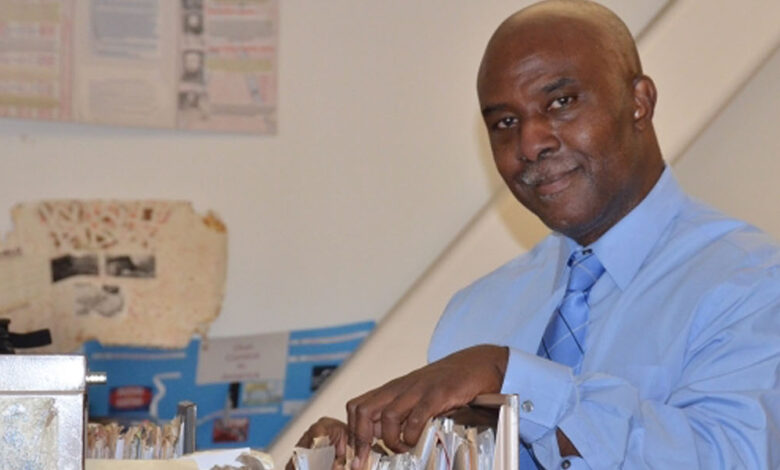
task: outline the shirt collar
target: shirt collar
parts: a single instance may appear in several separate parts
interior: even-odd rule
[[[661,176],[653,188],[640,203],[596,241],[590,247],[601,262],[607,272],[621,290],[625,289],[634,277],[665,229],[679,211],[685,196],[670,168],[666,166]],[[582,248],[577,242],[564,236],[569,250],[566,259],[573,252]]]

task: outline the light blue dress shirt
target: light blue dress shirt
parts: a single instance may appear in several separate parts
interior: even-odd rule
[[[458,292],[450,302],[438,324],[429,347],[429,361],[435,361],[455,351],[478,344],[506,345],[511,349],[502,392],[520,395],[520,439],[531,445],[538,460],[546,469],[780,469],[780,246],[753,226],[726,216],[685,196],[668,167],[650,193],[638,206],[591,246],[606,270],[590,291],[590,317],[581,374],[574,376],[570,368],[535,356],[543,331],[562,298],[569,273],[565,262],[577,243],[555,232],[531,250]],[[577,448],[582,458],[560,458],[555,433],[558,426]]]

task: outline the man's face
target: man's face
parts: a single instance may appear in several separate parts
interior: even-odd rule
[[[486,53],[479,76],[478,93],[495,161],[500,174],[517,199],[551,228],[567,235],[584,244],[590,244],[627,213],[643,196],[649,178],[656,178],[657,174],[649,175],[635,144],[634,112],[631,77],[627,77],[613,55],[605,51],[588,27],[575,24],[570,28],[554,27],[542,20],[530,23],[512,34],[496,38]]]

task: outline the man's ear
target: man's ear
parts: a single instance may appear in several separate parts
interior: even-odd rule
[[[653,115],[657,97],[657,93],[656,88],[651,78],[645,75],[640,75],[633,81],[634,107],[633,118],[634,124],[639,130],[643,130],[651,125]]]

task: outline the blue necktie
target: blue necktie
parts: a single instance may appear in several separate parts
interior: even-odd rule
[[[604,268],[590,249],[573,253],[568,261],[571,271],[565,295],[559,307],[553,315],[544,333],[537,355],[572,367],[575,374],[579,372],[584,352],[584,341],[586,336],[589,311],[589,307],[587,302],[590,289],[604,272]],[[520,470],[542,468],[537,466],[530,446],[520,450],[519,457],[519,466]]]
[[[570,276],[565,295],[559,307],[553,315],[544,334],[537,354],[572,368],[575,374],[579,373],[583,356],[589,314],[588,297],[591,288],[605,270],[590,248],[573,253],[568,262],[571,269]]]

